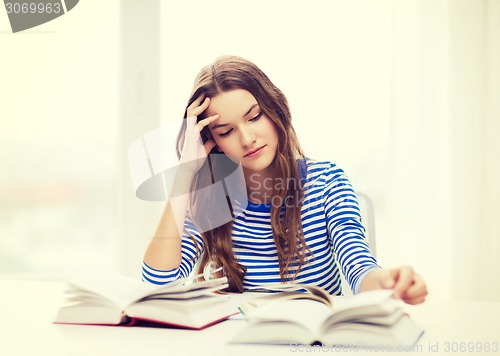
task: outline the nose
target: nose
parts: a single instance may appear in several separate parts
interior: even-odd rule
[[[255,135],[253,131],[247,128],[240,130],[240,141],[242,146],[245,147],[251,146],[255,141]]]

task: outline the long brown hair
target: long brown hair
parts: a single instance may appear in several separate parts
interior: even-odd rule
[[[209,97],[214,97],[220,93],[238,89],[245,89],[254,96],[265,115],[273,121],[279,137],[276,155],[273,162],[274,170],[274,178],[282,182],[302,182],[297,159],[305,159],[291,122],[291,114],[286,97],[256,65],[246,59],[235,56],[221,56],[213,64],[205,66],[196,77],[193,89],[184,114],[186,119],[188,106],[203,93]],[[277,248],[280,273],[280,277],[283,282],[294,279],[306,260],[307,251],[310,252],[305,242],[301,220],[301,212],[303,193],[302,184],[285,184],[282,190],[277,190],[274,184],[272,197],[280,197],[272,200],[283,204],[271,204],[271,220],[273,237]],[[214,261],[217,266],[221,266],[229,281],[229,290],[236,292],[243,292],[243,278],[246,272],[246,267],[236,261],[232,247],[232,221],[202,233],[205,251],[199,264],[198,272],[202,272],[207,263]],[[193,192],[213,182],[214,171],[209,157],[216,153],[215,147],[204,165],[198,172],[193,183]],[[186,120],[184,121],[177,140],[177,155],[180,156],[185,134]],[[189,211],[193,217],[200,212],[199,207],[208,208],[195,199],[190,202]],[[203,143],[209,138],[208,126],[201,133]],[[282,219],[279,218],[283,207],[286,208]],[[198,117],[198,121],[203,118],[203,114]]]

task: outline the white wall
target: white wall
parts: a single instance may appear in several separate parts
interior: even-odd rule
[[[222,54],[237,54],[257,63],[287,95],[294,115],[294,125],[307,155],[313,158],[332,160],[345,169],[356,187],[372,196],[376,209],[378,253],[381,264],[387,267],[410,264],[425,277],[432,296],[462,299],[500,299],[500,290],[492,285],[490,272],[500,270],[493,253],[498,253],[500,236],[496,221],[500,212],[498,191],[494,177],[498,177],[498,112],[498,68],[499,4],[494,1],[429,1],[294,1],[257,1],[245,5],[232,1],[217,0],[204,7],[201,2],[162,1],[161,78],[161,121],[166,122],[180,119],[195,76],[200,68]]]
[[[317,1],[313,2],[277,0],[273,1],[259,0],[245,6],[233,1],[215,0],[202,11],[191,11],[197,4],[201,7],[201,2],[162,1],[161,120],[167,122],[180,119],[197,73],[204,66],[222,54],[233,54],[245,57],[255,62],[287,96],[292,110],[294,126],[306,155],[317,160],[331,160],[345,169],[357,188],[371,195],[377,202],[377,214],[381,215],[385,208],[384,194],[387,187],[387,173],[391,114],[392,56],[392,1]],[[379,253],[384,257],[386,248],[382,244]]]
[[[157,128],[160,124],[160,48],[159,1],[138,2],[134,0],[121,0],[120,5],[120,41],[121,45],[120,64],[120,138],[119,149],[120,153],[118,157],[120,163],[118,183],[119,198],[118,209],[120,223],[118,229],[119,243],[116,247],[116,253],[119,257],[120,272],[133,276],[140,279],[140,268],[145,250],[156,227],[162,207],[160,204],[139,200],[136,196],[131,182],[128,158],[128,148],[132,142],[146,133]]]

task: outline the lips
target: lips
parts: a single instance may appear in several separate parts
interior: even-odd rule
[[[253,154],[254,153],[255,153],[259,151],[265,147],[265,145],[264,145],[260,147],[247,153],[246,155],[245,153],[245,157]]]

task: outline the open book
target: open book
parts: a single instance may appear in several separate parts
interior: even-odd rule
[[[85,278],[68,282],[68,287],[64,305],[60,308],[54,323],[110,325],[131,325],[155,323],[193,329],[201,329],[225,319],[238,312],[228,295],[213,293],[224,289],[228,286],[226,277],[199,282],[191,280],[179,280],[160,287],[151,286],[135,279],[123,276],[111,276],[91,278]]]
[[[248,314],[252,310],[274,301],[295,300],[313,300],[324,304],[333,309],[333,297],[327,291],[320,287],[314,285],[310,285],[294,283],[279,283],[270,283],[249,288],[248,292],[268,292],[257,297],[249,299],[243,301],[240,307],[240,311],[244,314]],[[268,293],[270,292],[280,292],[278,293]]]
[[[403,302],[392,297],[392,290],[379,290],[366,292],[350,297],[332,297],[325,291],[318,287],[308,286],[301,286],[308,291],[304,293],[294,292],[292,287],[287,291],[254,298],[243,303],[240,308],[247,321],[247,325],[230,341],[234,343],[299,344],[348,345],[363,348],[398,346],[413,347],[424,332],[402,309]]]

